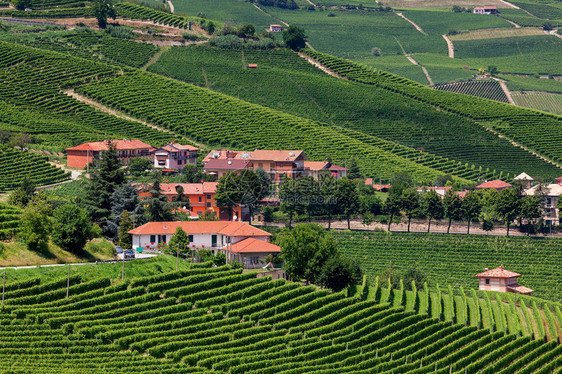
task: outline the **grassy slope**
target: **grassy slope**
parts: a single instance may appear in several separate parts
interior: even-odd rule
[[[493,169],[515,172],[520,168],[538,170],[542,162],[478,126],[459,117],[441,112],[428,105],[403,99],[400,95],[377,88],[344,81],[326,75],[294,54],[286,50],[268,51],[235,51],[219,50],[205,46],[191,47],[174,47],[164,54],[149,70],[198,85],[310,119],[359,130],[366,133],[443,156]],[[258,63],[258,69],[246,69],[247,63]],[[492,143],[499,152],[492,154],[488,150]],[[516,166],[510,161],[516,157],[520,164]],[[458,133],[464,133],[460,139]]]
[[[62,263],[72,263],[113,259],[114,257],[114,245],[109,242],[97,239],[87,244],[82,254],[76,254],[66,251],[51,243],[45,252],[37,252],[29,250],[24,243],[17,241],[5,243],[1,243],[0,256],[0,266],[15,266],[42,265]]]

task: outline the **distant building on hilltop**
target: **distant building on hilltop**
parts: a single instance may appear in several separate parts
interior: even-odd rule
[[[117,150],[119,159],[126,165],[133,158],[143,158],[150,159],[150,152],[155,149],[152,146],[137,139],[124,139],[122,140],[109,140],[97,142],[90,142],[66,149],[67,157],[67,166],[69,167],[83,169],[91,162],[100,158],[102,152],[109,150],[111,144],[113,144]]]
[[[476,14],[488,14],[486,15],[493,14],[498,14],[497,7],[489,6],[485,6],[487,7],[476,7],[473,9],[473,13]]]
[[[283,30],[282,26],[277,24],[271,24],[269,30],[271,32],[282,32]]]
[[[509,292],[529,295],[535,291],[533,290],[518,284],[516,279],[521,275],[517,273],[503,269],[503,265],[490,271],[487,267],[484,272],[476,275],[479,280],[479,289],[489,291]]]

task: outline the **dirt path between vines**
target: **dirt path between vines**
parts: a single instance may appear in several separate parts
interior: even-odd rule
[[[347,77],[342,76],[338,74],[334,71],[323,65],[318,61],[307,55],[299,51],[298,55],[302,58],[303,58],[308,62],[319,69],[328,74],[332,76],[340,79],[347,80]]]
[[[148,67],[152,65],[157,62],[160,57],[167,51],[172,47],[168,45],[164,46],[161,46],[159,49],[149,60],[142,68],[141,66],[141,70],[146,71]]]
[[[448,57],[454,59],[454,47],[453,42],[449,39],[447,35],[443,34],[442,36],[445,40],[447,44],[448,50]]]
[[[496,78],[492,78],[495,80],[499,83],[507,98],[509,103],[513,105],[516,105],[514,101],[511,96],[511,94],[504,80],[503,80]]]
[[[414,22],[402,14],[402,13],[399,12],[395,14],[397,15],[405,20],[411,24],[421,33],[425,35],[427,35],[423,29],[418,25]]]
[[[172,1],[168,0],[167,1],[167,2],[170,8],[170,12],[173,14],[175,13],[175,9],[173,4]]]
[[[510,20],[504,18],[502,18],[506,21],[513,25],[514,25],[515,28],[520,28],[522,27],[518,24]]]
[[[426,68],[422,65],[417,62],[410,54],[406,53],[406,52],[399,40],[395,37],[394,38],[398,44],[402,51],[402,52],[407,59],[413,64],[420,67],[425,76],[428,81],[429,85],[433,86],[434,84]]]
[[[288,27],[289,25],[290,24],[277,17],[269,13],[257,5],[258,4],[253,3],[252,5],[258,10],[263,13],[280,22],[284,25]]]
[[[548,33],[551,35],[553,35],[557,37],[562,39],[562,35],[558,34],[558,29],[553,29],[555,30],[550,30]]]
[[[78,93],[71,89],[62,92],[67,95],[72,97],[77,100],[85,103],[101,111],[126,120],[138,123],[156,130],[175,135],[187,140],[191,143],[202,148],[207,148],[202,144],[198,143],[182,135],[173,132],[167,129],[149,123],[129,116],[119,111],[110,108],[104,105],[89,98]]]

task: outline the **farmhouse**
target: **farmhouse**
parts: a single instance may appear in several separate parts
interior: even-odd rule
[[[562,176],[556,179],[557,183],[544,185],[540,184],[534,186],[524,191],[525,195],[537,195],[542,196],[543,200],[542,208],[544,213],[543,217],[544,221],[547,226],[562,224],[562,218],[560,215],[559,201],[562,194]]]
[[[485,7],[476,7],[473,9],[473,13],[476,14],[488,14],[486,15],[493,14],[498,14],[497,7],[487,6]]]
[[[271,234],[242,222],[206,221],[199,222],[195,221],[181,222],[149,222],[130,231],[133,247],[139,247],[157,249],[161,243],[167,243],[175,233],[177,227],[181,227],[188,235],[190,244],[192,250],[208,249],[215,253],[224,253],[227,257],[227,261],[238,261],[243,263],[245,268],[254,268],[261,267],[267,255],[280,253],[280,247],[269,242]]]
[[[89,163],[100,158],[102,152],[108,150],[111,144],[113,144],[117,150],[119,159],[125,164],[128,164],[129,160],[133,158],[150,158],[150,152],[155,149],[150,145],[143,142],[137,139],[125,139],[121,140],[109,140],[97,142],[90,142],[66,149],[67,157],[67,167],[84,169]]]
[[[306,176],[311,176],[316,179],[322,175],[332,175],[334,178],[339,179],[346,176],[348,169],[325,161],[304,161],[304,167]]]
[[[173,142],[169,144],[151,151],[151,155],[153,160],[153,165],[155,168],[176,169],[181,169],[186,165],[190,164],[196,166],[197,160],[197,153],[199,148],[189,145],[183,145]]]
[[[257,149],[251,152],[246,152],[226,150],[213,150],[201,161],[204,165],[203,169],[206,173],[215,174],[220,177],[230,171],[240,171],[244,169],[254,170],[260,168],[264,169],[270,176],[273,183],[280,183],[284,174],[290,178],[295,179],[301,176],[305,175],[304,162],[306,156],[303,150],[261,150]]]
[[[510,292],[529,295],[533,293],[534,291],[517,283],[517,279],[520,275],[520,274],[510,271],[504,269],[502,265],[498,268],[490,270],[487,267],[484,272],[476,275],[479,280],[479,289],[482,290],[505,292]]]
[[[375,184],[373,182],[373,178],[366,178],[365,180],[365,184],[373,187],[376,191],[383,192],[388,192],[392,186],[391,185]]]
[[[514,181],[519,181],[517,182],[521,183],[524,188],[529,188],[531,187],[534,180],[532,177],[527,174],[523,172],[514,178]]]
[[[282,32],[283,29],[281,25],[275,24],[271,24],[269,30],[271,32]]]
[[[496,189],[498,192],[502,190],[507,188],[512,187],[512,185],[498,179],[496,180],[488,181],[481,184],[475,187],[477,189]]]
[[[220,220],[229,221],[236,217],[241,217],[241,207],[232,207],[233,217],[230,216],[227,208],[223,207],[218,207],[215,200],[215,196],[218,182],[204,182],[200,183],[161,183],[160,186],[162,194],[168,197],[168,201],[175,201],[181,190],[186,201],[185,206],[177,208],[183,212],[189,214],[191,219],[197,219],[202,216],[207,212],[214,212]],[[151,196],[150,192],[152,184],[146,184],[144,185],[137,185],[137,191],[140,198],[144,199]]]

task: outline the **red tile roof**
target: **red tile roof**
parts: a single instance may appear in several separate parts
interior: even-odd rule
[[[201,161],[206,164],[212,160],[224,160],[229,159],[233,160],[264,161],[275,161],[279,162],[284,161],[294,161],[302,155],[304,155],[304,151],[300,150],[261,150],[257,149],[251,152],[224,150],[213,150]]]
[[[210,159],[205,165],[203,169],[206,170],[232,170],[230,171],[242,170],[248,167],[248,162],[244,160],[236,159]]]
[[[228,247],[228,251],[239,253],[258,253],[281,252],[281,248],[278,246],[268,242],[253,238],[247,238]]]
[[[323,170],[328,168],[330,164],[328,162],[324,161],[304,161],[304,168],[307,169],[314,171],[318,171]]]
[[[268,237],[272,235],[267,232],[249,225],[243,222],[217,221],[175,221],[171,222],[149,222],[128,232],[129,234],[140,235],[153,235],[158,234],[165,235],[174,234],[177,227],[181,227],[187,234],[218,234],[239,237]]]
[[[483,278],[507,278],[518,277],[521,275],[520,274],[510,271],[504,269],[502,264],[500,267],[486,271],[476,275],[476,277]]]
[[[344,167],[332,164],[328,169],[331,171],[347,171],[348,169]]]
[[[503,189],[509,187],[513,186],[512,185],[503,181],[499,180],[493,180],[481,184],[476,187],[476,189],[489,189],[487,188],[494,189]]]
[[[506,288],[510,291],[515,292],[521,294],[530,294],[534,292],[534,290],[518,284],[510,284],[512,285],[507,285]]]
[[[109,145],[110,143],[114,144],[117,150],[143,149],[148,149],[152,150],[154,148],[152,146],[137,139],[125,139],[123,140],[115,140],[96,142],[91,142],[82,144],[71,148],[67,148],[67,150],[92,151],[104,151],[109,149]]]

